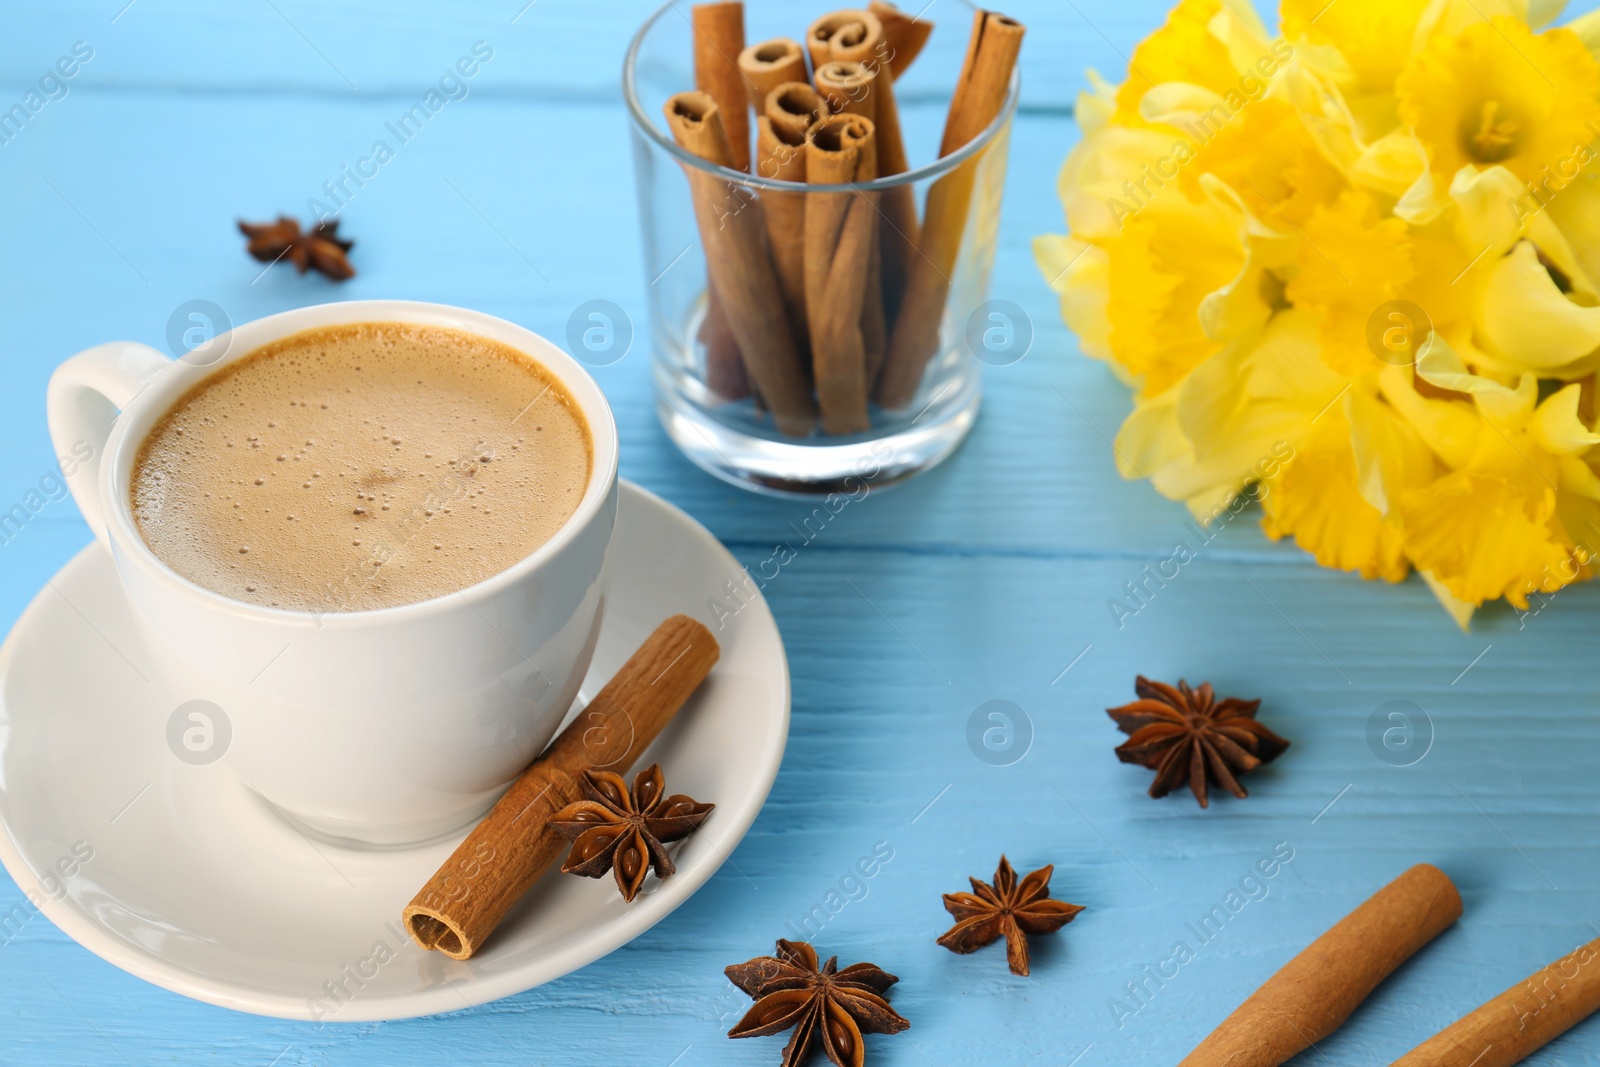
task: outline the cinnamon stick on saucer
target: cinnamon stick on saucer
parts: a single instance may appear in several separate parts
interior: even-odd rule
[[[917,253],[909,262],[906,292],[893,325],[888,360],[877,388],[877,400],[890,410],[908,406],[918,390],[925,365],[937,350],[946,301],[973,195],[978,159],[973,157],[939,179],[928,191]],[[1006,98],[1025,30],[1019,22],[994,12],[978,10],[965,61],[949,111],[940,150],[941,156],[949,155],[978,137],[998,116]]]
[[[884,0],[870,0],[868,11],[878,19],[883,28],[887,49],[886,61],[894,78],[898,78],[912,62],[924,47],[933,29],[933,24],[920,17],[912,17]]]
[[[1414,866],[1354,910],[1266,981],[1182,1062],[1178,1067],[1276,1067],[1334,1031],[1384,978],[1457,919],[1462,913],[1461,899],[1451,880],[1434,866],[1423,864]]]
[[[798,183],[806,182],[806,130],[826,112],[826,106],[816,91],[806,82],[787,82],[769,91],[758,116],[756,172],[765,178]],[[806,316],[804,254],[805,193],[768,191],[762,196],[770,247],[789,318],[797,333],[797,344],[804,359],[809,359],[809,327]]]
[[[463,960],[475,953],[509,910],[560,855],[568,841],[546,826],[551,816],[581,797],[577,780],[586,768],[627,771],[706,677],[721,653],[717,641],[703,625],[681,614],[664,621],[585,708],[515,782],[402,912],[405,929],[420,946]]]
[[[1394,1062],[1393,1067],[1511,1067],[1600,1009],[1600,939],[1596,939],[1544,968],[1483,1005]]]
[[[789,435],[805,435],[814,428],[817,412],[772,261],[762,206],[747,188],[690,165],[685,167],[712,286],[723,302],[730,325],[755,388],[772,412],[779,431]],[[731,167],[731,156],[719,106],[704,92],[685,92],[669,98],[664,109],[669,127],[679,147],[715,166]],[[742,97],[738,106],[742,115],[745,106]]]
[[[808,192],[805,210],[805,258],[806,300],[811,336],[813,367],[824,432],[849,433],[868,430],[865,345],[862,330],[862,317],[871,248],[876,226],[875,193],[855,192]],[[821,118],[807,134],[806,176],[809,184],[844,184],[870,181],[875,175],[875,131],[870,119],[847,114]]]

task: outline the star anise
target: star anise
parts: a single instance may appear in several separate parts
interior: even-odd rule
[[[1130,738],[1115,750],[1122,761],[1154,769],[1157,773],[1148,795],[1161,798],[1182,784],[1185,778],[1202,808],[1208,807],[1208,781],[1217,783],[1241,799],[1248,795],[1237,777],[1275,759],[1291,744],[1254,719],[1261,702],[1229,698],[1217,701],[1209,682],[1194,690],[1181,680],[1176,688],[1138,676],[1135,688],[1140,699],[1118,708],[1108,709],[1108,714]]]
[[[910,1028],[910,1022],[893,1010],[883,995],[899,979],[870,963],[856,963],[839,971],[835,955],[819,966],[819,956],[810,944],[779,939],[776,944],[777,955],[757,958],[724,969],[729,980],[757,1002],[728,1034],[730,1038],[768,1036],[793,1028],[794,1032],[783,1052],[782,1067],[797,1067],[804,1062],[819,1034],[828,1059],[838,1067],[864,1067],[863,1033],[895,1034]]]
[[[355,271],[345,255],[355,242],[337,237],[338,220],[318,222],[309,233],[303,232],[298,221],[281,215],[275,222],[256,224],[240,221],[238,225],[240,231],[249,238],[247,252],[259,261],[271,263],[286,257],[302,275],[309,269],[315,269],[333,280],[342,281],[354,276]]]
[[[675,867],[663,844],[684,838],[703,822],[715,807],[683,795],[666,796],[663,775],[657,763],[637,774],[630,792],[620,775],[601,771],[585,770],[578,784],[587,799],[573,802],[554,815],[548,826],[574,842],[561,871],[597,879],[612,870],[625,902],[634,900],[652,866],[660,879],[673,875]]]
[[[993,885],[971,877],[972,893],[961,892],[943,895],[944,906],[958,922],[936,942],[957,953],[971,953],[1003,936],[1006,940],[1008,964],[1012,973],[1023,976],[1029,975],[1029,951],[1026,935],[1054,933],[1084,910],[1082,906],[1049,899],[1049,883],[1054,867],[1049,864],[1020,880],[1003,854],[995,873]]]

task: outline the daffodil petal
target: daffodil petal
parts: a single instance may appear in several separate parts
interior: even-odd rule
[[[1110,342],[1110,322],[1106,312],[1109,290],[1108,257],[1102,249],[1065,236],[1043,235],[1036,238],[1033,244],[1036,260],[1050,287],[1060,295],[1061,312],[1067,325],[1077,336],[1080,350],[1096,359],[1115,361]]]
[[[1536,217],[1550,222],[1565,239],[1574,261],[1581,266],[1585,276],[1580,287],[1592,293],[1600,293],[1600,163],[1593,157],[1600,154],[1600,147],[1592,144],[1585,147],[1592,153],[1578,179],[1563,188]],[[1550,246],[1547,236],[1530,230],[1530,235],[1541,248]],[[1537,207],[1537,200],[1530,205],[1525,197],[1519,209],[1526,213]],[[1557,265],[1569,270],[1566,264],[1557,259]]]
[[[1574,382],[1562,388],[1539,404],[1529,423],[1529,432],[1537,443],[1547,451],[1562,456],[1576,455],[1600,443],[1600,435],[1585,426],[1579,414],[1579,406],[1582,387]]]
[[[1349,167],[1350,180],[1396,198],[1404,196],[1427,171],[1427,158],[1425,150],[1411,131],[1397,128],[1363,147],[1359,156]]]
[[[1192,459],[1192,450],[1176,422],[1177,391],[1170,390],[1163,394],[1138,402],[1120,427],[1114,442],[1114,451],[1118,472],[1126,479],[1152,478],[1156,473],[1176,464]]]
[[[1596,501],[1600,501],[1600,477],[1585,460],[1576,455],[1565,455],[1560,458],[1560,484],[1562,490]],[[1600,528],[1587,534],[1582,540],[1593,540],[1600,532]]]
[[[1185,82],[1174,81],[1154,86],[1145,92],[1139,103],[1140,116],[1148,122],[1175,126],[1192,121],[1198,116],[1223,105],[1223,97],[1213,89]]]
[[[1401,492],[1432,480],[1437,466],[1433,454],[1414,426],[1388,405],[1364,390],[1356,389],[1345,396],[1346,417],[1351,427],[1351,447],[1355,465],[1357,486],[1364,500],[1379,513],[1387,514]]]
[[[1566,6],[1567,0],[1527,0],[1527,9],[1524,17],[1529,24],[1536,29],[1541,28],[1551,23],[1562,13]]]
[[[1476,331],[1484,346],[1500,358],[1542,372],[1556,372],[1600,348],[1600,307],[1583,307],[1569,300],[1558,288],[1530,241],[1521,242],[1489,270],[1481,286],[1474,317]]]
[[[1476,605],[1502,597],[1524,608],[1528,592],[1557,590],[1569,581],[1562,576],[1571,560],[1571,551],[1549,524],[1555,509],[1555,490],[1539,480],[1514,480],[1488,472],[1462,469],[1403,495],[1399,508],[1407,553],[1419,570],[1427,570],[1457,599]]]
[[[1485,417],[1503,429],[1520,430],[1534,411],[1538,395],[1537,379],[1531,374],[1522,374],[1513,388],[1490,377],[1471,371],[1444,336],[1435,331],[1420,349],[1416,363],[1416,374],[1430,384],[1442,389],[1461,393],[1471,397]]]
[[[1437,577],[1425,571],[1419,570],[1418,572],[1430,590],[1447,613],[1463,632],[1468,631],[1471,619],[1476,609],[1475,605],[1457,598]]]
[[[1431,450],[1450,468],[1460,468],[1469,462],[1483,433],[1482,419],[1467,401],[1452,399],[1434,399],[1421,395],[1413,383],[1413,368],[1388,366],[1380,372],[1379,381],[1383,397],[1413,425]]]
[[[1456,222],[1457,239],[1464,246],[1494,256],[1502,255],[1514,245],[1521,235],[1522,226],[1515,212],[1507,209],[1523,194],[1523,185],[1509,170],[1498,165],[1481,169],[1468,165],[1461,168],[1452,179],[1448,194],[1457,207]]]
[[[1394,209],[1395,216],[1419,226],[1428,224],[1440,216],[1450,203],[1433,171],[1425,168],[1401,195]]]
[[[1116,105],[1116,89],[1092,68],[1084,72],[1090,88],[1079,92],[1076,98],[1074,117],[1084,137],[1088,138],[1104,129],[1114,116]]]
[[[1578,16],[1566,23],[1566,28],[1577,36],[1592,55],[1600,56],[1600,10],[1595,10]]]
[[[1258,489],[1263,511],[1263,530],[1272,538],[1291,536],[1324,567],[1357,572],[1364,577],[1400,581],[1409,570],[1398,525],[1390,521],[1363,496],[1359,484],[1359,472],[1351,444],[1347,394],[1345,404],[1334,404],[1299,434],[1292,455],[1275,478],[1262,482]]]

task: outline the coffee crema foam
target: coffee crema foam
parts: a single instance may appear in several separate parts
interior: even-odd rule
[[[587,421],[563,387],[529,355],[495,341],[453,329],[402,323],[364,323],[310,330],[273,342],[241,358],[190,390],[153,428],[136,456],[130,492],[134,523],[156,556],[181,575],[224,596],[265,606],[321,612],[356,611],[414,603],[461,590],[507,569],[550,539],[575,512],[591,477],[592,451]]]

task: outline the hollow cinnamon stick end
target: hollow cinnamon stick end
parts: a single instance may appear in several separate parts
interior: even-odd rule
[[[685,91],[669,97],[663,108],[669,129],[678,145],[686,150],[712,164],[725,167],[733,167],[732,149],[724,122],[722,109],[710,94],[699,91]]]
[[[698,90],[690,90],[671,95],[664,104],[663,111],[669,126],[675,133],[680,130],[696,130],[710,122],[712,114],[718,114],[719,110],[715,101],[709,94]]]
[[[876,71],[863,63],[855,61],[833,61],[816,68],[815,85],[827,104],[828,110],[836,114],[846,112],[872,118],[876,116],[876,103],[873,92],[876,81]]]
[[[844,9],[825,14],[817,19],[808,27],[805,42],[814,70],[830,60],[864,60],[876,56],[883,47],[884,29],[877,17],[866,10]]]
[[[746,47],[739,55],[737,63],[748,93],[750,104],[757,113],[761,113],[766,95],[777,86],[788,82],[805,81],[807,71],[805,52],[799,42],[786,38],[775,38]]]
[[[424,949],[438,951],[456,959],[463,960],[469,958],[477,948],[477,944],[445,916],[438,912],[421,906],[414,901],[404,909],[402,919],[405,928],[415,942]]]
[[[780,83],[767,93],[761,109],[763,117],[768,119],[779,139],[788,145],[797,146],[804,144],[806,132],[815,121],[827,112],[826,103],[814,87],[803,81]]]

